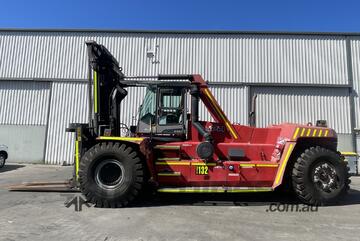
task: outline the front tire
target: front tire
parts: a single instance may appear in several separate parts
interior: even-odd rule
[[[79,175],[79,179],[81,191],[86,197],[89,202],[93,203],[98,207],[109,207],[113,208],[120,207],[124,207],[132,203],[142,189],[144,179],[143,176],[143,163],[138,152],[125,144],[120,143],[104,142],[94,146],[85,153],[80,162]]]
[[[341,156],[337,153],[331,150],[317,146],[305,150],[295,162],[292,172],[292,185],[295,193],[300,200],[305,203],[311,205],[325,205],[334,204],[340,200],[348,191],[350,181],[347,167]]]

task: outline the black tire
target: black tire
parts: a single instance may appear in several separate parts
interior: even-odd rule
[[[0,154],[0,168],[3,168],[5,164],[6,160],[6,158],[5,154]]]
[[[348,191],[350,181],[349,179],[348,168],[342,157],[337,152],[321,147],[317,146],[305,150],[295,162],[292,172],[292,185],[296,195],[303,202],[310,205],[328,205],[337,203]]]
[[[86,197],[89,202],[93,203],[98,207],[114,208],[119,207],[124,207],[130,205],[138,195],[142,188],[144,179],[143,176],[143,163],[137,152],[127,145],[119,143],[105,142],[94,146],[85,153],[80,162],[79,173],[79,178],[81,191]]]

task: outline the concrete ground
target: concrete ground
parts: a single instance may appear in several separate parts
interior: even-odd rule
[[[297,208],[303,212],[296,211],[296,201],[291,197],[276,193],[243,195],[159,195],[140,204],[136,207],[120,209],[103,209],[83,206],[82,212],[74,212],[74,206],[66,208],[64,204],[68,198],[58,193],[20,192],[9,192],[5,186],[25,181],[62,180],[71,176],[72,167],[67,167],[36,165],[19,165],[9,164],[0,170],[0,240],[182,240],[288,240],[328,240],[360,240],[360,177],[352,177],[351,192],[339,206],[321,207],[316,210],[307,210],[307,207],[300,204]]]

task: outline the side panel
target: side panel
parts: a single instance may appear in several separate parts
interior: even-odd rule
[[[189,141],[180,143],[168,143],[155,146],[155,156],[154,156],[157,175],[157,179],[161,187],[172,186],[178,186],[187,187],[191,186],[198,187],[222,186],[227,187],[272,187],[279,165],[276,161],[271,161],[271,154],[267,154],[266,147],[274,151],[274,145],[270,145],[241,143],[229,144],[221,143],[215,148],[219,151],[226,154],[218,157],[216,153],[214,159],[207,162],[198,158],[196,154],[196,147],[200,142]],[[245,155],[241,160],[233,160],[229,157],[227,148],[234,148],[238,150],[243,150]],[[162,150],[156,147],[162,146]],[[249,159],[250,155],[252,159]]]

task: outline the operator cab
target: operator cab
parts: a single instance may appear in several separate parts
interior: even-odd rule
[[[185,138],[186,136],[187,112],[186,105],[186,93],[188,92],[190,85],[186,82],[181,82],[173,83],[166,82],[159,84],[149,84],[147,87],[146,93],[142,104],[139,109],[139,115],[137,129],[137,134],[167,137]]]

